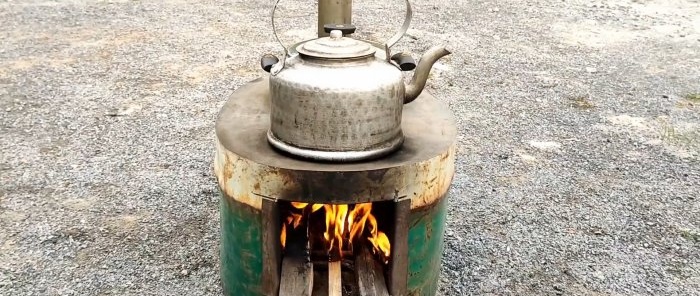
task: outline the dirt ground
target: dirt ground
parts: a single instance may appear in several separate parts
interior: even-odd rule
[[[436,43],[449,43],[454,53],[436,65],[427,89],[450,106],[459,123],[457,173],[452,187],[439,295],[700,295],[700,1],[663,0],[561,1],[479,1],[413,0],[414,18],[409,34],[396,48],[418,54]],[[221,293],[218,278],[219,200],[212,170],[215,118],[230,92],[263,74],[258,59],[267,52],[280,53],[269,24],[270,0],[170,1],[0,0],[0,295],[216,295]],[[402,21],[402,0],[355,2],[355,20],[360,36],[376,40],[387,39]],[[315,1],[284,0],[280,9],[278,25],[283,42],[290,43],[315,35]]]

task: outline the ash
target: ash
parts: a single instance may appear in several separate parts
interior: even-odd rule
[[[414,21],[408,35],[394,48],[419,53],[438,42],[450,42],[454,53],[433,68],[427,90],[448,104],[459,120],[457,171],[451,194],[439,295],[495,294],[500,295],[696,295],[700,289],[700,211],[698,207],[700,187],[700,66],[700,5],[692,1],[544,1],[480,1],[414,0]],[[0,295],[218,295],[219,200],[212,170],[215,116],[231,91],[265,73],[257,66],[263,53],[282,53],[270,32],[269,1],[0,1],[0,269]],[[355,1],[355,19],[362,36],[387,39],[402,22],[400,3]],[[308,10],[310,1],[288,0],[278,15],[283,40],[288,44],[315,35],[315,10]]]

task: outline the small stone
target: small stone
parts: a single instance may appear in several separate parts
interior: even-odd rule
[[[129,104],[118,109],[114,109],[109,111],[105,113],[105,115],[114,117],[119,116],[126,116],[131,114],[137,111],[141,110],[142,106],[135,104]]]
[[[498,8],[491,8],[490,11],[493,12],[498,12],[501,10]]]
[[[586,71],[589,73],[594,74],[592,73],[597,73],[597,69],[594,67],[586,67]]]
[[[537,160],[537,158],[531,155],[523,154],[518,155],[521,157],[523,161],[528,162],[536,162]]]
[[[560,149],[562,145],[560,143],[551,141],[537,141],[533,140],[528,142],[530,145],[536,148],[543,150],[555,150]]]
[[[181,272],[181,273],[183,276],[187,276],[189,272],[188,271],[187,269],[183,269]]]

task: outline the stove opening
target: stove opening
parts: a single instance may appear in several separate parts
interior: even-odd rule
[[[388,294],[386,279],[390,277],[392,250],[396,213],[396,201],[383,201],[353,204],[319,204],[282,201],[278,201],[280,225],[279,238],[281,253],[280,292],[292,289],[307,289],[310,295],[370,295],[369,290],[378,290],[377,295]]]

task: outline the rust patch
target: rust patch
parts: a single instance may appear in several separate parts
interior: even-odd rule
[[[447,160],[450,155],[449,153],[445,153],[441,155],[440,160],[443,161]]]
[[[453,155],[454,149],[424,162],[391,168],[356,171],[317,171],[280,168],[257,163],[236,155],[219,145],[216,159],[215,168],[220,187],[227,196],[237,201],[259,207],[263,197],[293,201],[323,203],[355,203],[392,200],[399,196],[411,196],[411,208],[419,208],[436,203],[448,190],[454,175]]]
[[[225,180],[229,180],[232,178],[233,174],[233,166],[227,153],[224,153],[225,161],[224,159],[223,170],[223,175],[225,179]]]
[[[448,193],[444,193],[440,198],[436,199],[434,203],[426,204],[416,208],[411,208],[411,216],[415,216],[419,217],[409,226],[412,228],[415,226],[428,215],[434,212],[434,208],[438,206],[442,200],[448,197]]]

